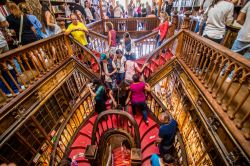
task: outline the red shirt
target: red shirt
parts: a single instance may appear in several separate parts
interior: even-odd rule
[[[160,37],[160,41],[162,41],[166,36],[168,31],[169,25],[168,21],[164,21],[166,22],[160,24],[159,27],[156,28],[156,30],[159,30]]]

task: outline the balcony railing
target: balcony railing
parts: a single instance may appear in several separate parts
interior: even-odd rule
[[[5,103],[10,101],[31,87],[39,80],[43,78],[53,69],[64,61],[72,56],[75,56],[93,72],[97,74],[100,74],[99,64],[95,56],[86,48],[80,46],[74,41],[71,42],[70,39],[62,34],[59,34],[52,37],[35,42],[13,50],[12,50],[0,55],[0,63],[1,67],[0,80],[1,87],[0,92],[0,107],[4,105]]]
[[[144,17],[146,18],[115,18],[102,20],[104,21],[104,26],[107,22],[111,22],[114,26],[114,28],[118,33],[123,32],[121,33],[128,32],[132,33],[135,32],[139,33],[142,32],[149,32],[156,28],[159,24],[159,22],[160,22],[158,18],[148,18]]]

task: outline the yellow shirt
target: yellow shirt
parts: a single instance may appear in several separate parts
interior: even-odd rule
[[[85,46],[86,45],[88,44],[85,33],[84,31],[78,30],[74,31],[75,28],[76,29],[80,28],[86,30],[87,30],[86,26],[82,23],[80,22],[79,21],[77,25],[75,25],[72,23],[69,25],[66,31],[70,31],[73,30],[71,33],[71,34],[73,37],[75,39],[80,43]]]

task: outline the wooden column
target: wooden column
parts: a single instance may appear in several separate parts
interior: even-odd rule
[[[163,0],[159,0],[158,5],[158,16],[160,16],[161,10],[161,8]]]
[[[190,19],[191,11],[187,11],[183,14],[185,15],[183,22],[181,26],[181,29],[189,29],[190,27]]]

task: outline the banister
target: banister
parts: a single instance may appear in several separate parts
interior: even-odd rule
[[[223,54],[243,65],[246,67],[250,68],[250,64],[248,59],[245,58],[241,55],[230,50],[230,49],[223,46],[210,40],[199,35],[191,31],[187,30],[183,30],[184,32],[184,34],[186,34],[193,38],[194,38],[203,44],[210,47],[210,48],[214,49]]]
[[[149,38],[150,37],[154,36],[159,33],[157,32],[159,31],[154,31],[142,37],[135,40],[134,41],[135,44],[140,42],[144,40]]]
[[[98,125],[101,120],[109,115],[119,115],[123,117],[125,117],[129,120],[131,124],[134,128],[134,137],[135,144],[137,148],[141,148],[140,136],[139,129],[138,125],[134,118],[127,112],[118,110],[107,110],[109,111],[105,111],[101,113],[100,113],[95,121],[94,126],[93,124],[92,137],[91,144],[94,145],[96,144],[97,139],[96,134],[98,129]]]
[[[65,128],[69,121],[72,117],[76,111],[80,106],[90,95],[89,91],[88,93],[86,93],[82,99],[76,104],[70,113],[64,121],[64,122],[60,127],[57,133],[58,133],[56,137],[56,140],[54,144],[53,149],[51,154],[50,163],[49,165],[51,166],[58,165],[55,163],[56,157],[57,148],[58,148],[61,136],[64,131]],[[84,121],[89,119],[90,118],[85,118],[81,124],[85,122]],[[93,113],[93,109],[92,111],[88,116],[92,114]],[[67,148],[64,150],[67,151]],[[79,126],[81,126],[80,124]]]
[[[64,36],[64,34],[62,33],[55,35],[47,38],[36,41],[25,45],[14,49],[8,51],[4,53],[0,54],[0,59],[11,55],[16,53],[21,52],[32,47],[45,43],[49,41],[57,38],[60,37]]]
[[[92,30],[89,30],[90,35],[91,34],[95,34],[94,35],[104,39],[107,40],[108,40],[108,36],[106,36],[102,34],[96,32]]]

